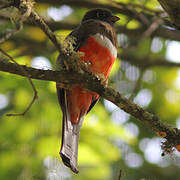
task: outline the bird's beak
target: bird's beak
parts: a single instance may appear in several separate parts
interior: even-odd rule
[[[121,19],[117,16],[112,16],[111,15],[110,20],[115,23],[117,21]]]

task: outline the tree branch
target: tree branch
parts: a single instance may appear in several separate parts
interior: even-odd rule
[[[8,72],[19,75],[24,76],[21,69],[22,68],[27,72],[30,78],[45,80],[53,81],[61,83],[65,85],[80,84],[85,88],[91,91],[97,92],[101,96],[110,101],[126,112],[130,114],[134,117],[140,121],[145,125],[153,130],[157,134],[162,137],[167,139],[162,146],[165,153],[168,152],[169,148],[173,149],[173,148],[180,144],[180,131],[177,129],[166,125],[161,122],[159,118],[145,110],[136,104],[124,97],[118,92],[111,88],[107,88],[103,85],[99,79],[93,76],[88,73],[83,71],[79,71],[73,68],[73,71],[68,71],[62,70],[58,71],[44,70],[39,70],[31,68],[25,66],[21,66],[21,68],[15,64],[4,62],[2,59],[0,62],[0,71]],[[67,60],[71,62],[71,59],[76,60],[78,59],[78,56],[68,55],[64,49],[62,44],[61,44],[53,33],[46,24],[43,19],[39,17],[39,16],[32,8],[30,16],[33,20],[46,34],[53,43],[58,50],[62,53]],[[143,15],[141,12],[140,14],[128,7],[115,4],[117,5],[110,6],[117,12],[122,12],[126,11],[128,16],[132,16],[136,18],[141,21],[146,26],[152,22],[148,23],[143,20]],[[15,6],[23,13],[29,8],[26,4],[26,0],[24,5],[19,7]],[[84,1],[75,1],[71,0],[67,2],[78,4],[78,2],[83,4]],[[89,1],[85,1],[88,2],[92,5],[95,5],[97,8],[97,3],[94,1]],[[146,17],[153,17],[146,14]],[[66,1],[61,0],[61,3]]]
[[[164,26],[160,26],[152,35],[152,36],[156,36],[169,39],[172,40],[180,41],[180,35],[179,31],[171,28],[171,29]],[[123,26],[117,26],[117,32],[119,33],[123,33],[129,36],[134,37],[140,38],[141,37],[143,32],[147,30],[147,26],[142,26],[135,29],[129,29]],[[61,29],[73,29],[78,26],[77,24],[64,22],[55,22],[48,20],[46,22],[51,29],[53,31]],[[54,5],[58,5],[67,4],[77,6],[77,4],[75,5],[73,0],[66,2],[62,1],[60,2],[54,1],[44,0],[40,2],[54,3]],[[79,0],[75,3],[79,3],[82,7],[89,7],[87,6],[93,7],[96,5],[100,6],[100,5],[97,1],[94,6],[94,3],[89,1],[87,2],[85,1],[83,2]],[[145,14],[149,20],[150,22],[148,23],[152,24],[153,22],[153,16],[149,14]],[[116,8],[114,9],[113,5],[109,4],[108,7],[114,11],[112,12],[118,12],[118,7],[114,7]],[[4,14],[0,14],[0,19],[3,20],[9,20],[9,17],[5,16]],[[122,7],[127,6],[132,8],[130,9],[136,8],[132,5],[120,3]],[[123,8],[121,13],[127,15],[126,11]],[[28,22],[24,23],[27,25],[32,25],[32,23]],[[159,14],[161,12],[159,11],[155,12],[155,14]],[[150,10],[147,11],[150,12]],[[150,19],[149,17],[150,15]]]
[[[166,60],[168,59],[162,58],[154,58],[154,57],[152,58],[148,56],[144,57],[138,57],[136,56],[128,50],[129,51],[124,50],[121,54],[118,55],[119,58],[125,61],[129,61],[128,62],[137,66],[143,69],[156,66],[167,67],[180,67],[180,63],[173,62]]]
[[[30,16],[33,21],[34,22],[40,27],[49,38],[53,43],[55,46],[59,51],[59,52],[63,52],[63,48],[61,43],[59,42],[57,38],[50,29],[41,17],[32,9],[31,15]]]
[[[163,137],[167,139],[166,144],[172,148],[180,144],[180,131],[175,128],[168,126],[161,122],[159,118],[145,110],[136,104],[129,100],[113,89],[108,87],[104,87],[100,80],[93,76],[85,72],[81,73],[71,71],[59,70],[61,71],[43,70],[37,69],[25,66],[22,66],[27,73],[28,73],[30,78],[36,79],[43,80],[58,82],[65,84],[65,85],[80,84],[91,91],[97,92],[101,96],[106,99],[110,101],[126,112],[130,114],[134,117],[140,121],[145,125],[151,129],[156,133],[161,136],[163,133]],[[0,71],[7,72],[18,75],[25,76],[20,67],[15,64],[0,60]]]
[[[158,1],[166,12],[167,12],[170,18],[172,23],[179,29],[180,27],[180,8],[179,3],[180,5],[180,0],[158,0]]]

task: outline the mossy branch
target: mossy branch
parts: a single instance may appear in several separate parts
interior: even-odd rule
[[[65,85],[79,84],[85,88],[91,91],[97,92],[101,96],[106,99],[110,101],[126,112],[130,114],[152,130],[157,134],[162,137],[166,139],[162,146],[165,153],[169,153],[169,149],[173,149],[173,147],[180,145],[180,132],[178,129],[168,126],[161,122],[159,118],[145,110],[139,106],[123,96],[118,92],[111,88],[104,86],[99,79],[84,71],[72,71],[62,70],[58,71],[44,70],[39,70],[25,66],[18,66],[15,64],[7,62],[0,60],[0,71],[2,71],[11,73],[23,76],[25,76],[22,70],[22,68],[28,73],[28,77],[35,79],[52,81],[59,82]],[[41,17],[31,8],[30,15],[28,13],[28,18],[30,17],[32,20],[34,22],[42,29],[52,42],[60,53],[66,58],[70,61],[78,58],[78,57],[73,58],[74,53],[69,55],[64,51],[63,46],[57,39],[56,37]],[[17,0],[16,6],[22,13],[23,15],[25,11],[32,7],[28,7],[28,0]]]
[[[166,12],[167,12],[169,16],[172,23],[173,24],[179,29],[180,27],[180,0],[158,0],[158,1]]]
[[[163,137],[167,140],[166,142],[167,146],[172,148],[180,144],[180,132],[178,129],[168,126],[161,122],[159,118],[145,110],[130,100],[121,95],[120,93],[109,87],[105,87],[98,78],[97,78],[86,72],[81,73],[72,71],[60,70],[61,71],[43,70],[37,69],[25,66],[20,67],[13,63],[5,62],[7,61],[0,60],[0,71],[7,72],[18,75],[25,76],[21,69],[23,67],[26,72],[28,73],[30,78],[35,79],[50,81],[59,82],[65,85],[82,84],[80,85],[92,91],[97,92],[101,96],[106,99],[110,101],[126,112],[130,114],[141,122],[147,127],[154,131],[157,134],[161,136],[163,133]],[[165,150],[166,152],[166,147]]]

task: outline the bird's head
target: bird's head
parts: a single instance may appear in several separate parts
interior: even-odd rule
[[[98,9],[93,9],[87,12],[84,16],[82,20],[82,22],[86,21],[91,19],[104,21],[112,25],[121,18],[118,17],[113,15],[111,11],[107,9],[97,8]]]

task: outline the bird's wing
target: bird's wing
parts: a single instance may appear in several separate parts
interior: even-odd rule
[[[91,33],[88,31],[90,27],[90,26],[94,26],[94,23],[96,23],[95,25],[97,26],[97,22],[98,24],[99,22],[94,21],[90,21],[86,23],[85,23],[74,30],[68,35],[66,39],[72,38],[73,42],[74,41],[72,45],[73,45],[73,50],[77,52],[82,45],[85,44],[88,39],[89,35],[96,34],[98,31],[98,29],[93,29],[93,31],[91,31]],[[61,106],[63,112],[65,113],[66,109],[64,109],[65,105],[65,90],[62,88],[58,88],[58,96],[59,102]],[[98,101],[99,100],[99,96],[98,98],[95,99],[94,97],[92,100],[92,102],[87,112],[87,113],[90,112],[90,111]],[[61,54],[60,54],[57,61],[63,66],[65,67],[65,63],[63,61],[63,57],[61,57]],[[99,25],[101,26],[99,27],[104,28],[102,24]]]

